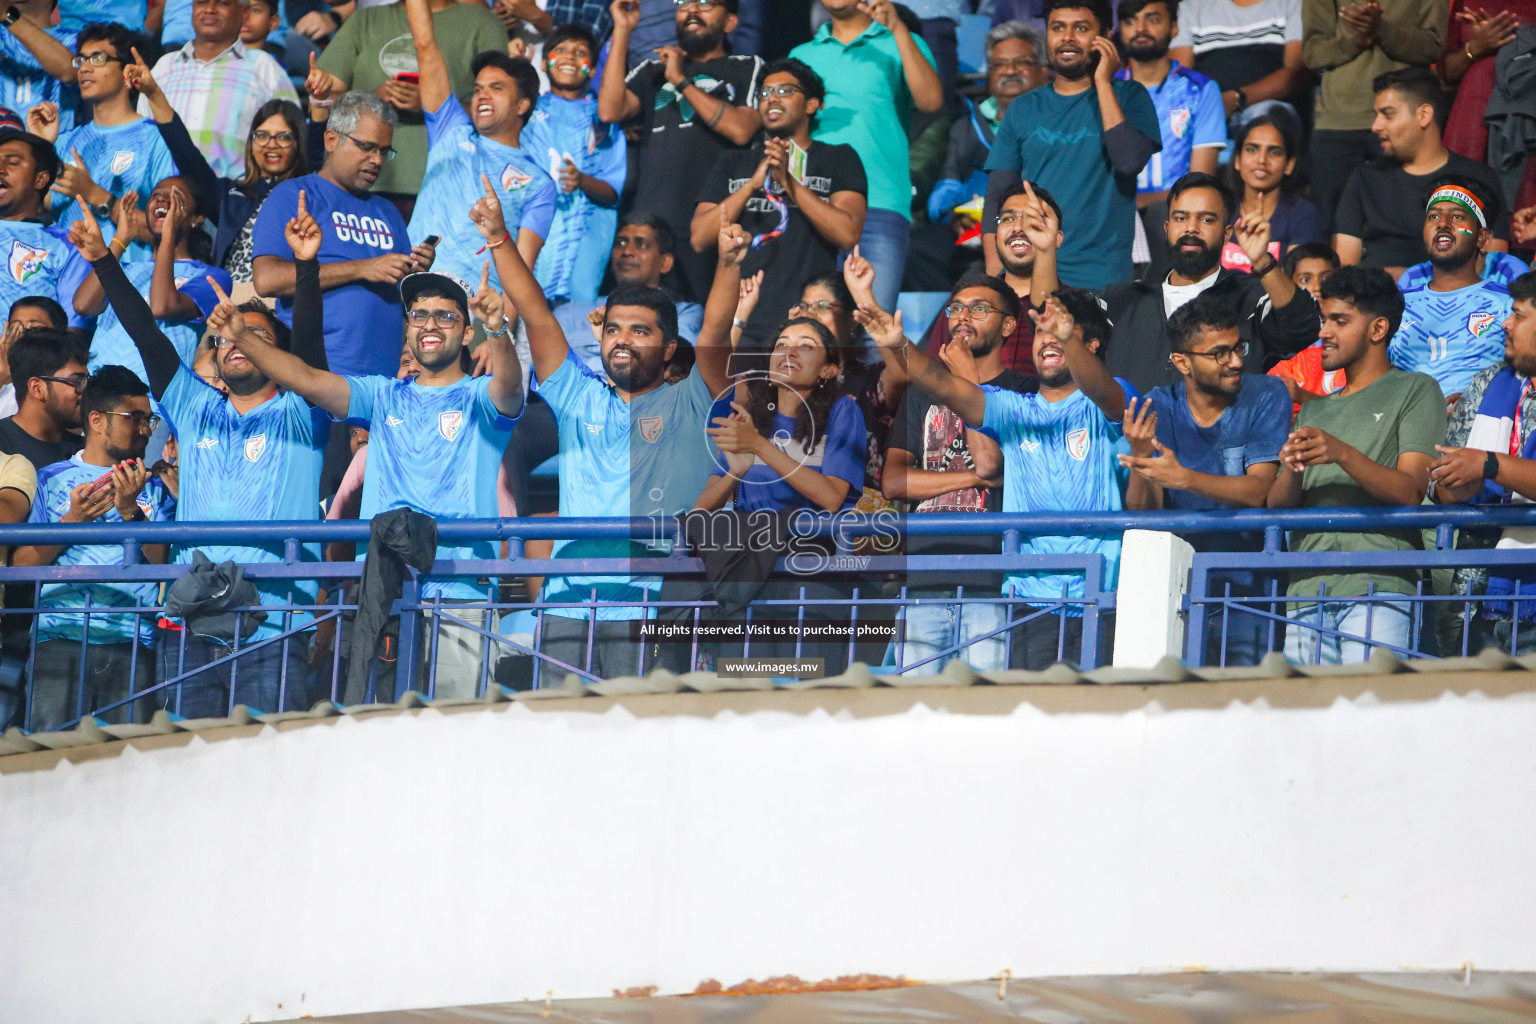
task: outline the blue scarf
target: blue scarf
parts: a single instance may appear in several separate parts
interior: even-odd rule
[[[1491,380],[1479,405],[1467,442],[1467,447],[1502,453],[1509,452],[1517,418],[1521,416],[1521,396],[1528,382],[1507,365]],[[1523,620],[1536,619],[1536,566],[1529,569],[1503,569],[1511,575],[1498,575],[1499,570],[1490,571],[1487,593],[1491,596],[1516,595],[1533,599],[1521,603],[1519,617]],[[1526,503],[1526,499],[1491,481],[1486,481],[1483,491],[1472,500],[1478,504]],[[1512,601],[1489,601],[1484,604],[1483,614],[1500,618],[1510,616]],[[1532,429],[1522,440],[1519,456],[1525,459],[1536,459],[1536,429]],[[1500,546],[1527,546],[1506,532]]]

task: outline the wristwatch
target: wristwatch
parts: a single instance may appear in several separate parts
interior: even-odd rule
[[[1498,454],[1493,451],[1489,451],[1486,456],[1483,469],[1483,478],[1489,480],[1494,480],[1498,475],[1500,468],[1500,464]]]
[[[19,8],[14,5],[9,5],[0,21],[0,23],[7,27],[11,26],[20,19],[21,15]]]
[[[93,214],[99,219],[110,219],[112,214],[114,199],[110,197],[107,201],[99,204],[91,204],[90,208]]]
[[[1268,263],[1261,270],[1256,264],[1252,269],[1252,273],[1255,278],[1262,278],[1277,268],[1279,264],[1272,254],[1267,254]]]

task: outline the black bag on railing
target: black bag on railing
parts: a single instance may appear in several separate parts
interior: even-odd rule
[[[251,611],[236,613],[231,609],[261,604],[256,585],[244,577],[244,568],[230,561],[215,564],[201,551],[194,551],[192,569],[171,583],[167,590],[165,605],[167,617],[182,620],[184,626],[194,634],[213,638],[228,643],[235,641],[237,629],[242,631],[241,640],[248,639],[266,620],[267,612]]]

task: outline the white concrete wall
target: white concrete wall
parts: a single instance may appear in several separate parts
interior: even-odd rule
[[[1257,688],[1097,688],[680,696],[443,714],[431,710],[122,753],[117,757],[0,775],[0,1022],[201,1024],[531,998],[608,996],[615,988],[655,985],[664,993],[791,972],[809,980],[865,971],[928,980],[1155,971],[1184,968],[1401,970],[1474,964],[1486,970],[1536,970],[1536,698],[1529,690],[1492,696],[1468,690],[1382,703],[1371,692],[1319,697],[1312,681],[1284,684],[1313,698],[1280,710]],[[1396,676],[1377,682],[1381,693],[1425,682]]]

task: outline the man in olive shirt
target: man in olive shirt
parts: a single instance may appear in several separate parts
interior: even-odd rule
[[[1446,428],[1445,400],[1436,381],[1427,375],[1396,370],[1388,359],[1387,346],[1401,321],[1405,301],[1388,274],[1378,269],[1346,265],[1321,285],[1323,320],[1320,336],[1323,370],[1344,370],[1349,383],[1340,391],[1303,404],[1280,455],[1281,469],[1269,491],[1269,507],[1339,507],[1418,506],[1427,492],[1429,469]],[[1285,654],[1292,662],[1334,664],[1366,660],[1371,646],[1383,646],[1401,655],[1410,645],[1410,604],[1405,601],[1351,601],[1369,594],[1397,595],[1414,593],[1416,571],[1369,568],[1355,571],[1301,570],[1292,575],[1289,596],[1311,600],[1290,605]],[[1293,552],[1390,552],[1419,549],[1419,531],[1371,532],[1299,531],[1292,536]]]

